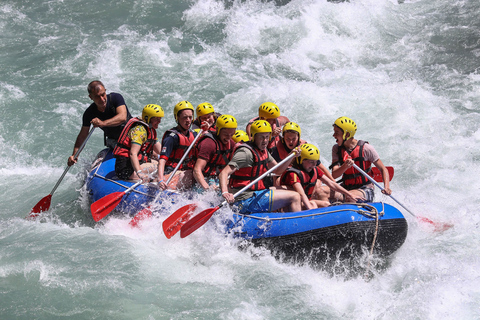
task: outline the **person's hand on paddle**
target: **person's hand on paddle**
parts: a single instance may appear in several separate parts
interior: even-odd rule
[[[299,147],[297,147],[293,149],[292,152],[293,153],[295,153],[295,157],[297,158],[301,156],[301,148]]]
[[[223,192],[222,191],[222,196],[229,204],[233,203],[235,199],[234,200],[234,195],[231,193],[227,191]]]
[[[202,131],[208,131],[210,127],[210,124],[208,122],[204,121],[201,123],[201,127]]]
[[[167,189],[167,185],[163,178],[162,176],[162,178],[158,177],[159,181],[158,179],[158,187],[163,190],[166,190]]]
[[[103,121],[98,118],[94,118],[93,120],[92,118],[91,124],[95,127],[100,127],[104,126]]]
[[[276,128],[272,130],[272,137],[276,137],[276,136],[280,135],[281,131],[282,133],[282,128],[280,127],[276,127]]]
[[[69,167],[77,163],[77,157],[76,159],[74,155],[72,155],[68,158],[67,163],[67,164]]]
[[[383,194],[390,195],[392,194],[392,190],[388,187],[386,187],[381,191]]]
[[[346,159],[344,163],[344,165],[348,168],[352,167],[354,163],[353,159],[349,157],[349,158]]]

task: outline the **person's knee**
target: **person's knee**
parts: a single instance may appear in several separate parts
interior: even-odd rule
[[[301,197],[299,193],[294,191],[291,191],[291,196],[290,194],[291,200],[292,201],[297,202],[301,202]]]

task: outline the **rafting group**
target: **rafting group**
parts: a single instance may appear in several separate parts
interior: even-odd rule
[[[132,117],[121,95],[117,93],[107,93],[104,85],[99,81],[92,81],[88,86],[88,93],[93,102],[84,112],[82,127],[76,140],[72,156],[68,160],[69,167],[74,164],[82,147],[91,133],[90,127],[100,127],[105,133],[105,145],[113,150],[115,161],[115,172],[118,179],[157,183],[159,188],[175,190],[217,190],[228,203],[235,205],[240,213],[257,212],[269,212],[278,210],[294,212],[307,209],[329,206],[331,202],[374,202],[374,187],[364,174],[371,171],[373,163],[381,175],[385,188],[381,191],[391,195],[389,173],[373,147],[367,142],[353,138],[357,129],[354,121],[346,117],[339,117],[333,124],[333,136],[336,142],[332,149],[331,173],[320,161],[319,148],[301,139],[301,127],[280,114],[279,107],[270,101],[260,105],[257,117],[249,120],[245,131],[239,130],[237,120],[231,115],[216,113],[213,106],[207,102],[199,104],[195,109],[189,101],[180,101],[172,110],[177,125],[164,133],[162,139],[157,138],[157,130],[165,113],[160,105],[148,104],[143,109],[140,117]],[[269,170],[273,173],[262,180],[256,179]],[[248,189],[239,194],[239,190],[255,181]],[[334,180],[342,177],[340,184]]]

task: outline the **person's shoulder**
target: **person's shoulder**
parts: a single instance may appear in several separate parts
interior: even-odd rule
[[[215,147],[216,145],[216,144],[213,138],[209,137],[210,136],[206,136],[203,138],[199,138],[202,140],[198,143],[198,147]]]
[[[260,119],[258,116],[256,117],[255,117],[249,120],[247,124],[247,126],[252,124],[253,122]]]
[[[114,92],[112,92],[108,94],[111,98],[120,98],[124,99],[123,98],[122,94]]]
[[[164,142],[171,141],[179,141],[179,139],[178,134],[170,129],[164,133],[164,135],[162,139]]]
[[[116,108],[117,107],[123,105],[125,105],[125,101],[122,95],[118,93],[112,92],[110,93],[109,94],[110,98]]]
[[[364,149],[375,150],[374,146],[369,143],[365,141],[364,145]]]
[[[280,116],[277,118],[280,126],[284,126],[286,123],[290,122],[289,118],[285,116]]]
[[[248,146],[244,144],[241,145],[236,147],[234,154],[234,158],[236,156],[252,156],[253,158],[253,154],[252,152]]]

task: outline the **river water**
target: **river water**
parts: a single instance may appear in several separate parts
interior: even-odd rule
[[[478,319],[480,315],[479,209],[480,173],[480,70],[480,3],[473,1],[419,1],[353,0],[345,3],[299,0],[287,1],[141,0],[101,2],[89,0],[2,0],[0,8],[0,319],[455,319]],[[284,114],[301,125],[303,137],[320,148],[323,163],[331,163],[332,121],[343,115],[353,118],[359,127],[356,136],[374,145],[384,163],[396,169],[391,185],[395,197],[414,213],[437,222],[451,222],[454,227],[440,234],[402,209],[409,223],[409,235],[387,269],[367,281],[360,277],[347,278],[305,266],[282,264],[261,249],[245,252],[237,249],[237,243],[206,226],[185,239],[165,239],[160,222],[172,211],[156,212],[160,217],[144,224],[143,229],[129,229],[126,218],[113,218],[100,225],[93,225],[83,184],[87,169],[104,142],[100,132],[95,132],[80,157],[79,164],[70,170],[53,196],[51,210],[36,222],[23,219],[35,204],[51,190],[63,172],[81,124],[81,115],[90,102],[85,86],[95,78],[104,81],[108,92],[121,92],[135,117],[146,103],[158,103],[167,111],[159,133],[174,125],[172,107],[181,100],[212,103],[219,112],[234,115],[242,126],[255,115],[261,102],[274,101]],[[377,192],[377,200],[397,205],[393,201]],[[216,202],[213,193],[196,201]]]

